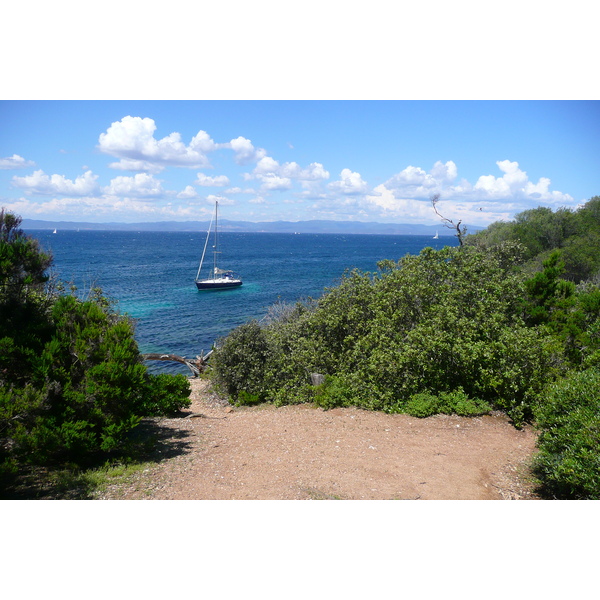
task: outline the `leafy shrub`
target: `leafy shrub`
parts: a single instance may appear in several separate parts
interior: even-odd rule
[[[473,404],[474,400],[455,402],[452,410],[473,414],[490,406],[506,411],[517,425],[532,417],[532,401],[550,379],[560,374],[563,367],[562,347],[546,330],[527,327],[523,320],[522,301],[525,277],[516,269],[520,250],[518,244],[504,244],[486,251],[470,247],[448,248],[438,251],[426,247],[418,256],[407,255],[397,262],[382,261],[379,272],[372,274],[353,271],[346,274],[340,285],[327,291],[318,301],[303,309],[270,311],[285,315],[283,319],[271,318],[261,326],[257,321],[239,327],[226,337],[216,355],[215,378],[235,401],[241,390],[278,404],[314,401],[325,408],[353,405],[372,410],[397,411],[402,405],[401,399],[424,393],[438,395],[449,390],[462,389],[468,398],[478,398],[486,404]],[[323,387],[316,391],[310,383],[310,375],[314,371],[330,376]]]
[[[265,399],[265,369],[269,354],[269,346],[265,333],[256,320],[253,320],[236,328],[220,343],[211,359],[216,384],[236,401],[242,392]]]
[[[403,408],[403,412],[415,417],[424,418],[435,414],[439,412],[439,400],[437,396],[426,392],[416,394],[412,395],[408,402],[407,402]]]
[[[321,408],[328,409],[340,406],[347,407],[357,404],[352,389],[347,380],[341,377],[326,376],[324,383],[316,387],[314,399],[315,404]]]
[[[61,295],[47,286],[49,280],[44,271],[51,265],[51,257],[40,250],[38,243],[18,229],[20,218],[0,210],[0,472],[15,472],[23,462],[48,465],[53,462],[68,462],[81,465],[127,446],[129,433],[139,424],[142,417],[172,412],[189,404],[190,386],[183,376],[150,376],[143,364],[134,338],[133,322],[119,314],[100,290],[94,290],[84,302],[73,295]]]
[[[237,396],[237,400],[236,404],[240,406],[251,406],[259,404],[263,401],[261,397],[257,394],[251,394],[244,390],[241,390]]]
[[[172,375],[168,374],[160,374],[156,375],[147,375],[145,385],[143,391],[139,396],[139,401],[136,407],[136,412],[143,416],[157,416],[174,414],[191,405],[191,401],[189,397],[191,390],[189,382],[185,376],[181,374]]]
[[[563,499],[600,499],[600,370],[592,368],[585,371],[573,373],[550,387],[548,393],[539,404],[535,414],[537,426],[541,431],[538,441],[539,452],[535,459],[535,470],[541,482],[544,493],[552,497]]]
[[[475,398],[469,398],[462,388],[459,388],[450,392],[441,392],[439,396],[439,412],[447,414],[455,414],[461,416],[476,416],[489,413],[492,407],[485,401]]]
[[[441,392],[437,396],[433,394],[425,392],[413,395],[400,411],[421,418],[430,416],[436,414],[455,414],[461,416],[477,416],[491,412],[491,406],[482,400],[469,398],[462,388],[457,389],[449,392]]]

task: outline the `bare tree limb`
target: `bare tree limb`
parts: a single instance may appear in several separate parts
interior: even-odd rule
[[[462,219],[455,224],[452,220],[445,217],[439,213],[436,206],[440,199],[440,194],[436,193],[430,198],[431,200],[432,206],[435,212],[441,219],[444,226],[450,229],[455,229],[457,233],[456,232],[456,237],[458,237],[460,246],[464,245],[463,244],[463,239],[466,234],[467,230],[466,226],[461,226]]]

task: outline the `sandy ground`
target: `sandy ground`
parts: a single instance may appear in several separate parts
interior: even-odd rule
[[[153,426],[158,427],[161,441],[160,463],[101,493],[100,499],[247,499],[366,499],[435,499],[439,500],[536,499],[526,476],[526,465],[535,451],[536,433],[531,429],[516,430],[502,414],[471,418],[439,415],[425,419],[346,408],[326,411],[306,405],[277,408],[269,405],[254,407],[231,407],[209,392],[205,381],[192,379],[192,407],[179,418],[158,420]]]

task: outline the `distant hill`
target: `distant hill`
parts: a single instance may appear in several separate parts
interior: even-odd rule
[[[440,236],[454,236],[454,231],[439,225],[397,224],[370,222],[348,222],[324,220],[314,220],[294,222],[286,221],[264,222],[232,221],[223,219],[219,221],[220,231],[239,232],[298,233],[380,234],[386,235],[434,235],[437,231]],[[209,225],[208,221],[196,221],[178,222],[172,221],[145,223],[99,223],[56,221],[47,221],[31,219],[23,219],[21,225],[22,229],[37,230],[55,229],[60,230],[103,230],[126,231],[206,231]],[[468,233],[474,233],[484,228],[473,226],[467,226]]]

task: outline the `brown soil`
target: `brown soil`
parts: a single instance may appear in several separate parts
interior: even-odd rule
[[[160,428],[165,458],[157,464],[110,488],[98,497],[104,499],[272,499],[454,499],[532,499],[536,497],[527,476],[527,465],[535,450],[536,433],[530,428],[516,430],[502,414],[473,418],[439,415],[425,419],[347,408],[326,411],[307,405],[276,408],[270,405],[254,407],[231,407],[209,392],[206,381],[192,379],[192,407],[182,414],[201,415],[159,420],[154,424]]]

